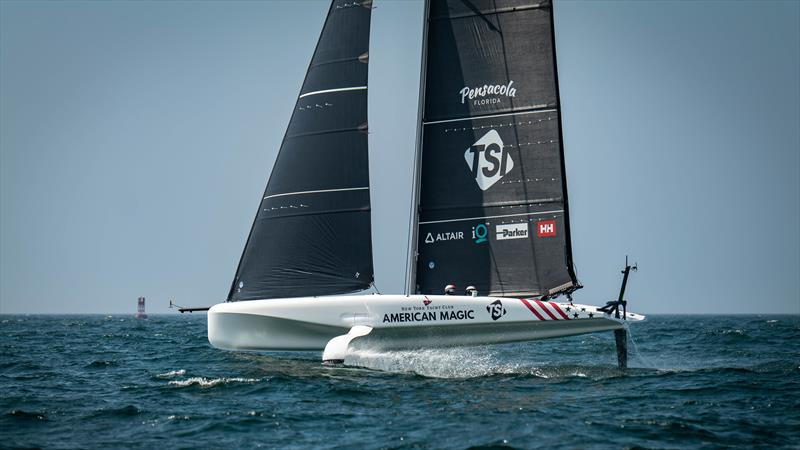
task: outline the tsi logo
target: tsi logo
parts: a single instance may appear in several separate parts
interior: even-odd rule
[[[500,300],[497,300],[486,306],[486,308],[489,313],[494,321],[496,321],[507,313],[506,309],[504,308]]]
[[[537,224],[537,237],[545,237],[556,236],[556,224],[555,220],[546,220],[544,221],[539,221]]]
[[[466,150],[464,156],[467,164],[480,189],[484,191],[488,189],[514,168],[514,163],[508,150],[504,149],[504,145],[497,131],[492,129]]]
[[[521,239],[528,239],[528,227],[527,223],[519,223],[515,224],[496,225],[496,240]]]

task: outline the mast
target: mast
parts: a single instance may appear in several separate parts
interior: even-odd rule
[[[413,177],[409,224],[409,237],[406,268],[405,296],[415,293],[417,254],[417,241],[419,212],[418,208],[419,202],[422,138],[423,140],[423,121],[425,97],[425,90],[427,59],[427,39],[430,5],[429,0],[425,0],[423,8],[423,30],[421,52],[420,79],[416,141],[414,159]]]
[[[561,163],[563,194],[565,232],[567,267],[570,273],[571,278],[576,281],[575,291],[582,287],[576,276],[574,268],[572,251],[568,195],[566,167],[563,134],[563,125],[561,107],[560,90],[558,78],[557,51],[555,28],[554,6],[551,3],[550,12],[550,25],[552,45],[553,64],[553,68],[555,83],[555,91],[556,103],[558,106],[556,113],[558,118],[559,147],[561,158]]]

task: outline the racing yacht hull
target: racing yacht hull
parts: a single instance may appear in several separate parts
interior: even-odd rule
[[[376,295],[362,295],[276,299],[221,303],[211,307],[208,313],[208,339],[213,346],[221,349],[243,351],[321,351],[333,339],[358,326],[368,327],[369,331],[346,344],[389,350],[498,344],[551,338],[622,329],[626,322],[645,320],[644,316],[632,313],[618,319],[592,306],[531,299],[432,295]]]

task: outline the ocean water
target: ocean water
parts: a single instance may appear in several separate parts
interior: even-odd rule
[[[346,363],[360,367],[322,367],[319,353],[263,354],[226,352],[211,348],[206,339],[205,316],[173,314],[137,320],[130,316],[0,316],[0,447],[89,448],[512,448],[800,448],[800,316],[654,316],[632,328],[631,368],[624,373],[616,368],[612,333],[492,347],[406,352],[365,352],[349,356]]]

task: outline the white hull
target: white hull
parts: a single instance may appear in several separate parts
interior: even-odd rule
[[[594,306],[542,301],[531,299],[427,295],[354,295],[341,296],[261,300],[223,303],[213,306],[208,313],[208,339],[214,347],[230,350],[273,351],[324,350],[331,339],[346,334],[356,325],[368,331],[352,336],[344,345],[371,346],[386,350],[495,344],[542,339],[621,329],[625,321],[600,312]],[[628,313],[627,322],[644,320],[644,316]]]

